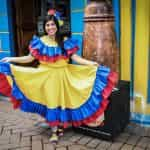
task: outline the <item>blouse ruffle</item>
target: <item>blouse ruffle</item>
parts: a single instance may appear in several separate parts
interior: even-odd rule
[[[54,62],[60,59],[67,59],[74,53],[79,49],[77,45],[77,40],[70,38],[65,41],[64,42],[64,48],[65,50],[62,54],[62,49],[58,46],[50,46],[44,43],[39,37],[35,36],[33,36],[33,38],[31,42],[30,41],[29,49],[31,54],[37,59],[41,61]]]

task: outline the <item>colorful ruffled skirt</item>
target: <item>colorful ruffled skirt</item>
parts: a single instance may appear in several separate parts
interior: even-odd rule
[[[40,114],[45,118],[47,122],[50,126],[55,126],[61,124],[65,127],[69,124],[72,124],[73,126],[77,126],[90,123],[94,121],[103,114],[108,104],[108,97],[111,93],[113,88],[117,81],[117,73],[111,72],[109,68],[102,66],[99,67],[93,66],[78,65],[68,64],[67,60],[61,60],[57,61],[53,63],[40,62],[40,64],[37,68],[29,67],[24,67],[18,66],[8,63],[4,63],[0,62],[0,93],[10,97],[15,109],[19,107],[22,111]]]

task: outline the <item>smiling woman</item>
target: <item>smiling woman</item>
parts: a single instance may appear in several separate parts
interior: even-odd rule
[[[45,16],[44,27],[45,31],[45,35],[41,37],[34,36],[29,45],[30,54],[26,56],[18,57],[7,57],[1,60],[0,65],[0,73],[4,74],[0,81],[4,86],[0,89],[0,93],[4,94],[10,97],[12,102],[16,107],[20,107],[22,111],[36,113],[41,115],[45,120],[52,128],[52,135],[50,139],[51,142],[57,142],[60,134],[62,136],[62,130],[58,128],[64,128],[70,125],[75,126],[79,126],[83,124],[88,124],[94,121],[98,118],[102,118],[98,120],[103,121],[103,113],[107,107],[108,103],[107,97],[111,94],[113,88],[116,84],[118,79],[116,72],[113,72],[108,68],[104,66],[100,66],[97,62],[84,59],[79,56],[75,54],[78,49],[78,44],[76,40],[72,38],[69,38],[65,40],[60,35],[60,26],[59,21],[55,13]],[[11,62],[18,63],[29,62],[35,59],[39,60],[40,65],[36,68],[30,67],[23,67],[10,64]],[[11,77],[12,85],[9,85],[8,78],[3,79],[5,75]],[[81,65],[74,65],[67,62],[71,59]],[[8,91],[4,90],[8,88]]]
[[[52,36],[50,37],[54,36],[57,30],[56,24],[52,21],[48,21],[45,26],[45,30],[49,36]]]

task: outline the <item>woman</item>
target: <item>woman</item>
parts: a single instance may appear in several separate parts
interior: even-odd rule
[[[52,135],[49,140],[53,142],[58,142],[59,135],[63,135],[63,128],[70,124],[74,126],[79,126],[83,124],[89,124],[94,121],[98,118],[102,116],[105,109],[108,103],[107,98],[111,92],[112,89],[117,81],[117,73],[111,72],[109,68],[103,66],[99,66],[97,62],[92,61],[82,58],[75,53],[78,49],[77,42],[71,38],[64,41],[60,36],[59,31],[60,27],[59,26],[60,21],[55,12],[56,11],[50,11],[50,15],[45,18],[45,22],[44,24],[46,35],[41,37],[34,36],[29,46],[30,53],[28,56],[18,57],[7,57],[1,60],[0,67],[0,72],[1,74],[0,78],[3,88],[0,88],[0,93],[4,94],[11,97],[11,100],[16,107],[20,107],[22,111],[37,113],[41,115],[52,128]],[[32,61],[35,59],[39,60],[40,64],[37,68],[27,67],[21,67],[9,63],[27,63]],[[74,62],[75,60],[79,65],[68,64],[68,60],[71,58]],[[2,75],[3,74],[8,75],[6,76]],[[6,92],[6,86],[8,90]]]

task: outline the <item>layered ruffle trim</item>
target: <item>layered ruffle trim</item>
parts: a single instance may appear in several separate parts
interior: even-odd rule
[[[80,107],[75,109],[68,108],[64,109],[61,109],[61,107],[58,107],[54,109],[47,108],[47,107],[41,104],[33,102],[35,100],[31,100],[24,96],[24,95],[17,85],[13,77],[13,86],[11,90],[11,95],[10,93],[12,100],[12,102],[15,106],[15,108],[20,107],[20,109],[26,112],[38,113],[46,119],[48,124],[51,126],[55,126],[61,124],[65,127],[66,127],[71,124],[74,126],[79,126],[83,124],[87,124],[92,122],[96,120],[96,118],[100,116],[106,109],[108,104],[108,100],[107,99],[111,93],[113,88],[115,85],[118,79],[117,73],[111,72],[108,68],[101,66],[97,70],[95,82],[90,96],[86,102]],[[6,73],[1,69],[5,67],[0,64],[0,72],[2,73]],[[7,74],[8,74],[8,70],[11,70],[5,68]],[[2,89],[1,89],[0,93],[2,93],[4,88]],[[9,63],[8,65],[3,65],[8,67],[9,67]],[[4,80],[0,81],[2,83],[3,81]],[[11,71],[10,74],[11,76]]]
[[[30,41],[29,49],[31,54],[37,59],[41,61],[54,62],[60,59],[67,59],[74,53],[79,49],[77,45],[77,40],[70,38],[65,41],[64,42],[64,51],[63,53],[62,49],[58,46],[55,47],[46,45],[39,37],[35,36],[33,36],[33,38],[31,42]]]
[[[0,74],[0,94],[4,95],[5,96],[10,97],[10,101],[12,102],[13,106],[14,109],[18,108],[20,105],[20,101],[19,101],[13,96],[12,95],[12,89],[7,79],[6,75],[5,75],[1,73]]]
[[[4,95],[5,96],[6,96],[10,97],[11,95],[11,87],[8,82],[6,76],[4,74],[0,73],[0,93]]]

